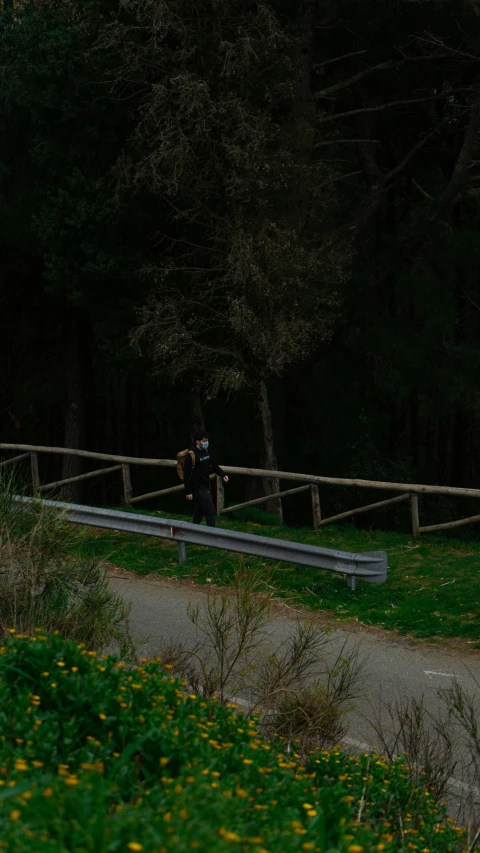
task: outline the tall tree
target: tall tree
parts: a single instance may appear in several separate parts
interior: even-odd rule
[[[121,55],[115,82],[117,90],[142,91],[136,115],[137,127],[119,167],[121,182],[129,188],[150,188],[168,215],[158,234],[153,261],[142,270],[153,289],[134,340],[146,342],[158,370],[167,371],[171,378],[203,383],[210,397],[221,391],[249,390],[253,397],[262,427],[263,464],[274,471],[277,467],[268,383],[330,336],[336,299],[335,286],[345,262],[328,238],[336,200],[330,188],[333,170],[315,156],[315,109],[310,90],[314,2],[303,2],[295,26],[283,26],[271,10],[261,4],[229,0],[225,3],[160,0],[123,0],[122,11],[135,17],[135,25],[118,24],[110,29],[102,45]],[[270,494],[279,490],[277,478],[265,482]]]

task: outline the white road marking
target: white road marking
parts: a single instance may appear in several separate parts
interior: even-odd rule
[[[432,671],[424,671],[424,674],[431,675],[433,675],[447,677],[461,678],[461,677],[454,674],[440,672]]]

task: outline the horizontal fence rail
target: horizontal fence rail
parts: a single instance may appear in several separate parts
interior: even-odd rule
[[[225,508],[223,483],[220,477],[211,476],[217,481],[217,493],[216,506],[218,515],[224,515],[244,508],[278,500],[310,489],[314,529],[319,530],[326,525],[351,518],[361,513],[369,512],[410,499],[410,509],[412,532],[415,538],[424,533],[437,532],[480,522],[480,514],[439,524],[420,526],[418,498],[422,495],[439,495],[480,499],[480,489],[366,480],[362,479],[340,478],[267,469],[247,468],[222,465],[226,474],[290,481],[305,484],[298,487],[273,493]],[[148,500],[182,492],[185,487],[181,484],[143,494],[134,496],[130,469],[132,465],[157,468],[176,468],[176,460],[135,457],[102,453],[67,448],[7,443],[0,443],[0,450],[22,452],[18,456],[0,462],[0,468],[30,457],[33,493],[59,489],[66,485],[121,470],[125,505],[135,504]],[[320,504],[319,488],[323,485],[338,486],[396,492],[400,495],[343,512],[327,518],[322,518]],[[54,455],[71,456],[114,463],[112,466],[77,476],[42,485],[39,477],[38,458],[39,453]]]
[[[77,524],[163,538],[177,543],[180,563],[186,562],[186,543],[281,561],[329,571],[347,576],[349,589],[355,590],[357,577],[375,585],[386,582],[388,569],[386,552],[354,553],[324,548],[300,543],[248,534],[226,529],[213,528],[185,522],[119,511],[34,498],[20,497],[21,501],[28,505],[39,504],[57,509],[71,522]]]

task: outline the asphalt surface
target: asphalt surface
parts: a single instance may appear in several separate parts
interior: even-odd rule
[[[365,725],[360,712],[370,714],[372,704],[381,699],[383,704],[398,698],[410,696],[419,698],[424,695],[427,707],[433,711],[438,707],[438,692],[449,687],[455,678],[471,693],[477,695],[477,706],[480,714],[480,653],[438,648],[431,645],[413,643],[384,632],[357,629],[353,631],[342,627],[330,628],[329,640],[325,655],[329,663],[333,661],[345,645],[358,648],[367,659],[364,673],[366,690],[352,719],[350,735],[368,743]],[[131,607],[130,624],[133,636],[147,642],[139,646],[142,655],[149,656],[155,654],[166,640],[176,639],[187,645],[192,645],[196,638],[196,630],[186,613],[189,602],[203,608],[209,589],[160,579],[132,577],[118,574],[110,577],[110,584]],[[321,613],[312,614],[285,608],[280,605],[268,630],[269,639],[268,645],[284,640],[295,628],[296,620],[312,617],[321,628],[331,626],[331,622]],[[319,672],[324,670],[323,662],[319,662]]]
[[[297,611],[280,604],[275,607],[273,620],[264,639],[265,648],[270,649],[286,639],[295,629],[296,620],[310,617],[321,627],[329,627],[328,642],[322,659],[318,664],[318,674],[325,671],[325,659],[331,664],[343,648],[357,648],[366,659],[364,671],[364,689],[349,717],[349,726],[346,744],[352,749],[362,750],[379,743],[370,721],[378,716],[380,706],[384,709],[389,702],[408,697],[423,698],[426,708],[435,715],[441,706],[439,693],[449,687],[455,679],[473,696],[480,721],[480,653],[460,648],[445,648],[412,642],[380,630],[334,626],[326,614]],[[148,657],[157,654],[166,641],[177,640],[185,647],[191,647],[196,641],[196,630],[187,613],[188,603],[204,608],[209,588],[165,579],[141,578],[124,573],[120,569],[110,576],[110,586],[131,606],[130,627],[135,638],[145,641],[139,646],[139,655]],[[469,781],[463,771],[455,774],[464,783]],[[385,723],[387,718],[384,710],[382,714]]]

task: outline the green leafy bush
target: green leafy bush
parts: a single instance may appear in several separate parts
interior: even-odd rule
[[[265,853],[302,851],[360,853],[419,850],[423,853],[452,853],[464,847],[464,834],[436,808],[428,791],[412,785],[402,760],[390,764],[374,754],[351,758],[336,749],[312,754],[305,765],[295,753],[285,754],[277,742],[261,738],[255,723],[230,707],[189,694],[159,661],[146,661],[133,670],[113,657],[100,657],[82,645],[37,631],[34,637],[11,635],[0,650],[0,848],[17,853],[106,853],[140,851],[154,853],[233,850]]]

